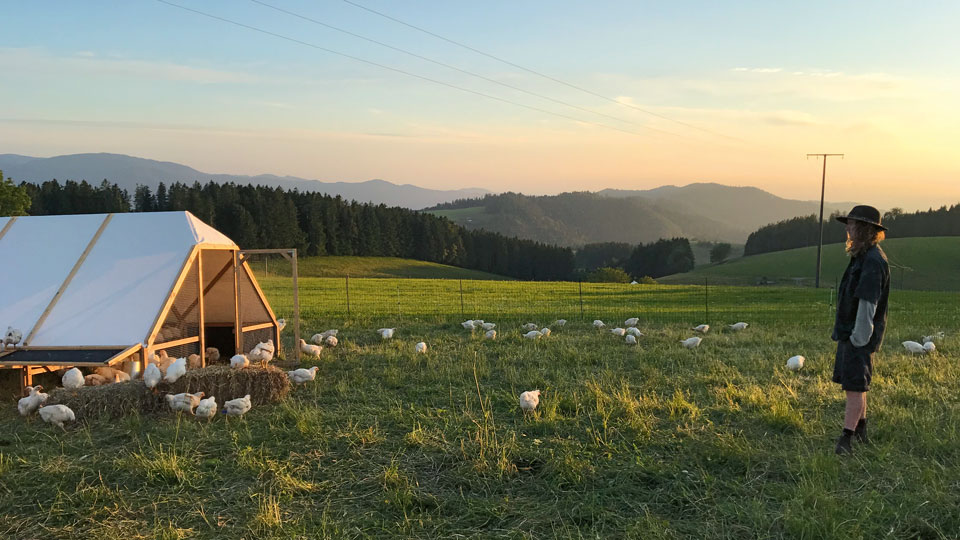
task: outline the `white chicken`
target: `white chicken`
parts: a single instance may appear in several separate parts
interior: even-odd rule
[[[473,320],[473,325],[474,329],[477,329],[482,328],[485,322],[484,320],[476,319],[478,320]]]
[[[300,348],[301,352],[307,356],[316,358],[320,356],[322,352],[323,347],[319,345],[308,344],[304,339],[300,339]]]
[[[209,398],[201,399],[198,404],[194,412],[195,416],[199,418],[204,418],[208,420],[208,422],[217,414],[218,408],[216,401],[215,396],[210,396]]]
[[[415,352],[421,354],[428,352],[427,351],[427,344],[424,342],[418,342],[415,346]]]
[[[935,343],[931,341],[927,342],[925,342],[922,346],[924,350],[927,354],[934,352],[936,349]]]
[[[735,331],[740,331],[745,329],[749,326],[748,323],[742,322],[738,322],[727,326],[732,330]]]
[[[250,361],[246,355],[242,354],[238,354],[233,356],[230,360],[230,364],[231,368],[235,369],[239,369],[249,367]]]
[[[699,346],[703,338],[697,337],[692,337],[681,341],[684,347],[691,349],[695,348]]]
[[[248,393],[242,398],[238,398],[224,402],[224,412],[227,416],[242,416],[252,408],[251,397]]]
[[[497,335],[497,331],[495,330],[488,330],[484,335],[484,339],[488,339],[495,340]]]
[[[552,326],[562,328],[567,322],[567,320],[563,319],[559,319],[554,322]]]
[[[540,330],[541,337],[548,337],[551,335],[551,331],[549,327],[545,327]]]
[[[278,318],[280,319],[277,319],[278,331],[282,332],[284,329],[286,325],[286,320],[282,318]]]
[[[164,376],[164,380],[169,383],[174,383],[185,374],[187,369],[186,358],[181,357],[175,360],[167,369]]]
[[[616,328],[610,329],[611,334],[618,335],[616,336],[622,337],[626,335],[626,330],[623,328],[618,327]]]
[[[634,327],[630,327],[626,329],[626,333],[629,335],[633,336],[636,338],[638,338],[644,335],[638,328]]]
[[[592,324],[597,329],[602,329],[605,325],[602,320],[594,320]]]
[[[526,391],[520,394],[520,406],[525,414],[533,412],[539,404],[540,390],[534,390],[530,391]]]
[[[636,345],[637,343],[637,337],[632,334],[630,334],[625,337],[625,342],[629,345]]]
[[[106,381],[99,384],[106,384],[116,382],[126,382],[130,380],[130,375],[122,370],[107,366],[102,366],[95,369],[95,374],[100,376]],[[93,386],[98,384],[87,384]]]
[[[207,362],[209,364],[215,364],[219,362],[221,356],[219,350],[215,347],[208,347],[205,349]]]
[[[29,386],[24,389],[29,393],[26,397],[21,398],[18,402],[18,411],[23,416],[28,416],[36,412],[48,399],[48,394],[41,392],[42,388],[41,384],[34,387]]]
[[[3,341],[1,346],[0,344],[0,351],[6,350],[7,345],[14,347],[19,344],[22,338],[22,331],[9,326],[6,332]]]
[[[274,358],[275,348],[272,338],[265,342],[260,342],[246,355],[250,362],[259,362],[264,369],[268,363]]]
[[[469,330],[472,332],[474,329],[474,321],[472,320],[468,320],[463,322],[462,321],[461,325],[464,329]]]
[[[481,328],[485,331],[493,330],[493,329],[497,327],[495,323],[484,322],[481,326]]]
[[[535,330],[532,330],[522,335],[524,338],[533,340],[538,339],[542,336],[541,335],[539,331]]]
[[[84,377],[82,373],[78,368],[74,367],[65,373],[62,378],[62,384],[64,388],[71,389],[78,389],[84,386]]]
[[[51,405],[40,407],[38,411],[40,416],[44,422],[51,423],[65,430],[64,426],[64,422],[71,421],[75,421],[75,414],[68,406],[60,404],[54,404],[56,405]]]
[[[149,389],[155,389],[162,377],[159,367],[155,364],[149,363],[144,371],[143,379],[145,386]]]
[[[942,331],[941,331],[934,334],[922,337],[921,342],[924,343],[931,342],[935,342],[944,338],[946,334]]]
[[[796,355],[791,357],[787,361],[786,366],[789,370],[796,371],[802,369],[805,361],[805,357],[801,355]]]
[[[325,338],[325,336],[321,333],[315,333],[310,339],[311,342],[318,345],[322,345]]]
[[[395,328],[382,328],[377,330],[377,332],[383,340],[390,339],[394,336]]]
[[[323,341],[323,343],[330,347],[336,347],[338,344],[338,339],[336,336],[330,335],[332,336],[327,336]]]
[[[700,333],[705,333],[709,331],[710,327],[710,325],[706,324],[700,324],[700,325],[693,327],[692,330],[693,330]]]
[[[635,317],[633,317],[627,319],[624,324],[628,327],[636,327],[639,322],[639,318]]]
[[[318,369],[317,365],[308,369],[302,368],[286,372],[290,380],[293,384],[306,384],[306,383],[314,380]]]
[[[923,345],[917,342],[910,340],[902,342],[903,347],[911,354],[924,354],[926,351]]]
[[[527,323],[521,326],[522,330],[531,331],[536,330],[540,327],[534,323]]]
[[[166,394],[165,399],[172,410],[186,412],[193,414],[194,410],[199,404],[201,400],[204,396],[204,392],[192,393]]]

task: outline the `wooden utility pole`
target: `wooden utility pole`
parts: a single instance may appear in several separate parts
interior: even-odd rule
[[[819,240],[818,244],[816,268],[815,288],[819,288],[821,271],[821,258],[823,234],[823,216],[825,185],[825,174],[827,157],[838,156],[843,158],[844,154],[807,154],[807,158],[814,156],[823,158],[823,167],[820,204],[819,225]]]

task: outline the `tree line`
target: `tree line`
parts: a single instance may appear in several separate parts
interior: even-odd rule
[[[608,242],[587,244],[577,251],[575,257],[575,265],[579,276],[588,276],[599,270],[604,270],[604,275],[615,275],[609,270],[620,269],[635,280],[640,281],[644,278],[655,278],[677,273],[692,271],[695,263],[693,252],[689,240],[685,238],[673,238],[632,246],[626,243]]]
[[[942,236],[960,236],[960,204],[950,206],[908,213],[898,208],[894,208],[884,214],[882,220],[883,225],[888,227],[887,238]],[[762,227],[748,237],[744,251],[744,256],[816,245],[819,240],[819,227],[818,216],[811,215],[788,219]],[[824,244],[845,242],[846,236],[844,224],[835,220],[842,213],[832,213],[823,223],[823,240]]]
[[[52,180],[41,184],[21,183],[19,187],[30,197],[28,214],[33,215],[169,211],[186,210],[222,232],[244,248],[294,247],[306,255],[341,255],[402,257],[463,267],[528,280],[551,280],[572,279],[574,253],[569,249],[483,231],[469,231],[444,218],[407,209],[345,200],[339,196],[260,186],[208,183],[159,185],[154,193],[148,186],[138,186],[133,195],[106,180],[97,186],[82,182]]]

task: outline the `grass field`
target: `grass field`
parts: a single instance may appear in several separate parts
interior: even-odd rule
[[[642,312],[653,300],[630,305],[612,285],[589,289],[583,322],[569,306],[580,306],[572,285],[464,282],[474,297],[469,315],[501,323],[498,341],[485,341],[462,330],[459,298],[430,309],[432,280],[357,280],[357,290],[388,291],[401,287],[401,310],[408,310],[392,341],[381,341],[372,330],[395,319],[382,308],[354,306],[351,316],[337,315],[320,278],[302,287],[305,332],[340,327],[341,344],[304,365],[319,365],[317,380],[278,405],[254,408],[242,422],[201,424],[191,417],[127,415],[121,419],[59,429],[20,418],[9,400],[0,414],[0,538],[556,538],[955,538],[960,536],[960,446],[958,302],[936,293],[894,292],[887,344],[879,355],[869,407],[873,445],[844,460],[831,454],[843,412],[842,394],[831,381],[830,307],[824,292],[810,289],[718,288],[712,329],[696,351],[678,345],[706,315],[668,309],[702,293],[699,287],[656,287],[660,309],[645,316],[641,344],[634,348],[588,324],[595,316]],[[948,332],[936,355],[920,358],[905,356],[897,343],[937,330]],[[563,314],[571,322],[540,342],[521,339],[517,321],[548,322]],[[516,405],[519,392],[536,388],[543,391],[538,412],[526,418]],[[289,305],[279,279],[263,283],[278,311]],[[799,373],[786,371],[783,364],[792,354],[805,354],[808,365]],[[721,324],[741,318],[752,325],[742,333],[724,332]],[[403,286],[420,291],[421,301],[404,304]],[[414,343],[427,341],[430,352],[416,356]]]
[[[960,290],[960,237],[940,237],[936,238],[898,238],[886,240],[881,244],[891,263],[892,287],[919,290]],[[674,284],[702,283],[706,277],[713,283],[732,285],[755,285],[763,276],[784,285],[797,284],[812,285],[814,281],[816,261],[816,247],[802,248],[758,255],[732,260],[722,264],[699,267],[692,272],[659,278],[658,282]],[[839,280],[849,260],[841,244],[823,245],[822,257],[821,286],[834,286],[835,280]]]
[[[361,278],[408,278],[441,279],[505,280],[510,278],[489,273],[446,265],[417,260],[389,257],[319,256],[298,258],[298,275],[302,277],[331,277],[342,278],[346,276]],[[266,260],[262,257],[251,259],[250,266],[258,275],[285,276],[291,275],[290,264],[275,255]]]

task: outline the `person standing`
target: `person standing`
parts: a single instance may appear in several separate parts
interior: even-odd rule
[[[851,257],[838,289],[836,318],[832,336],[837,345],[833,382],[840,384],[846,395],[846,404],[842,434],[837,441],[835,450],[837,454],[849,454],[853,452],[852,439],[864,444],[868,443],[866,408],[866,395],[872,379],[874,353],[881,347],[885,331],[890,281],[889,267],[886,256],[878,244],[885,238],[886,227],[881,224],[881,215],[876,208],[865,205],[857,205],[847,215],[836,218],[847,226],[846,252]]]

